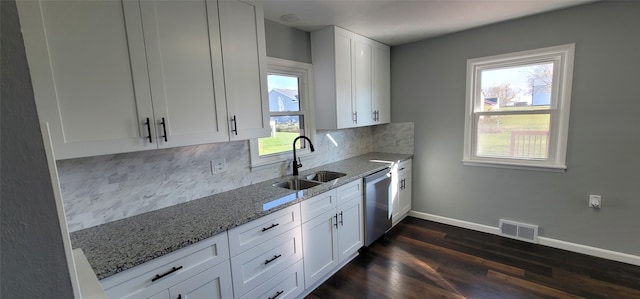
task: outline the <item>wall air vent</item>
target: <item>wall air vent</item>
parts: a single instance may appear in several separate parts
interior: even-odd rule
[[[508,237],[516,239],[533,243],[538,243],[538,226],[529,224],[521,223],[504,219],[500,219],[500,232],[502,236]]]

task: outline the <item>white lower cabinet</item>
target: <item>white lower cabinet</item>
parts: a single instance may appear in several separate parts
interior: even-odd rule
[[[229,261],[225,262],[194,276],[166,290],[147,298],[148,299],[215,299],[219,298],[221,299],[233,297],[233,291],[231,285],[231,277]]]
[[[338,207],[338,220],[339,224],[338,229],[338,237],[339,261],[345,260],[360,249],[363,245],[363,211],[362,196],[360,195],[355,197]]]
[[[363,244],[362,180],[358,180],[312,198],[300,203],[303,213],[302,222],[305,287],[309,288],[336,271],[339,265],[353,257]],[[304,217],[307,207],[318,206],[318,202],[323,202],[322,206],[329,202],[327,198],[335,198],[332,208],[325,208],[325,212],[310,219]]]
[[[298,227],[284,233],[236,256],[231,258],[231,263],[233,278],[234,293],[239,297],[266,281],[273,276],[282,275],[282,271],[302,258],[301,235],[300,228]]]
[[[203,288],[207,290],[217,289],[219,294],[232,295],[230,272],[228,243],[227,232],[215,236],[150,261],[102,280],[101,284],[109,298],[164,298],[168,295],[172,298],[177,298],[180,294],[184,299],[188,293],[199,294],[201,290],[194,293],[189,291]],[[193,294],[190,298],[205,298]]]
[[[231,260],[231,267],[234,297],[239,298],[293,298],[304,290],[304,279],[302,275],[302,239],[300,223],[300,205],[297,204],[229,230],[229,237]]]
[[[362,180],[357,180],[316,196],[297,204],[275,212],[212,237],[109,277],[100,281],[108,297],[113,299],[138,298],[148,299],[253,298],[296,298],[311,290],[347,262],[356,256],[363,243],[363,207]]]
[[[302,228],[304,241],[303,248],[304,255],[305,277],[306,286],[310,286],[317,281],[332,271],[338,264],[338,246],[336,222],[335,220],[336,214],[335,209],[314,218],[307,222],[303,223]]]
[[[170,288],[169,290],[170,298],[189,299],[232,298],[233,292],[231,285],[231,275],[228,260],[226,262],[203,272]]]
[[[408,213],[411,209],[412,193],[412,158],[399,163],[392,177],[392,195],[393,193],[392,202],[392,223],[394,226],[402,220]]]
[[[295,298],[304,291],[304,286],[303,261],[299,260],[298,262],[283,271],[281,275],[274,276],[262,284],[243,296],[239,297],[242,299],[251,299],[260,298],[269,299]]]
[[[147,298],[148,299],[170,299],[170,297],[169,290],[163,290],[163,291],[159,293]]]

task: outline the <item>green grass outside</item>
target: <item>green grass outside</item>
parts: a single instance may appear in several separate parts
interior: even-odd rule
[[[511,130],[532,130],[549,131],[549,114],[541,114],[539,115],[513,115],[495,116],[500,121],[497,126],[497,130],[493,130],[492,132],[480,133],[478,137],[478,150],[477,154],[480,156],[491,156],[506,157],[510,156],[511,140]],[[547,158],[539,155],[534,158]]]
[[[285,132],[276,132],[276,136],[272,137],[260,138],[258,141],[259,148],[259,152],[261,156],[292,150],[292,143],[294,139],[300,135],[299,133]],[[297,144],[297,149],[300,149],[300,143]]]

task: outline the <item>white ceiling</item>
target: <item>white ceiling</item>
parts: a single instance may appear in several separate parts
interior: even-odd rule
[[[595,0],[262,0],[266,19],[306,31],[313,31],[329,25],[335,25],[389,45],[396,45],[503,21],[590,2]],[[285,22],[279,18],[287,14],[296,14],[301,20],[294,22]]]

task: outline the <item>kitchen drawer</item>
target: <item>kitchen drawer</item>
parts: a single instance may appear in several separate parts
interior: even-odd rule
[[[411,173],[412,167],[412,159],[407,159],[409,160],[405,160],[398,163],[397,172],[398,170],[398,175],[401,175],[405,173]]]
[[[148,297],[206,269],[214,266],[228,259],[229,255],[227,232],[215,236],[178,250],[99,281],[109,298],[131,298]]]
[[[295,298],[303,292],[305,284],[304,284],[303,261],[299,260],[298,262],[268,280],[240,298],[241,299],[261,299],[276,298],[280,299]]]
[[[300,260],[302,257],[301,230],[299,226],[267,241],[260,245],[231,258],[231,264],[234,292],[235,296],[239,297],[276,275],[289,266]]]
[[[341,205],[344,201],[354,197],[356,195],[362,194],[363,193],[362,188],[362,179],[359,179],[344,185],[337,188],[337,205]]]
[[[335,189],[330,191],[326,192],[308,199],[300,203],[301,207],[302,221],[303,223],[308,221],[326,212],[327,211],[335,209],[337,205],[337,198]]]
[[[235,256],[282,233],[300,225],[301,224],[300,215],[300,208],[298,204],[292,206],[265,216],[240,226],[234,228],[228,231],[229,235],[229,245],[231,256]]]

